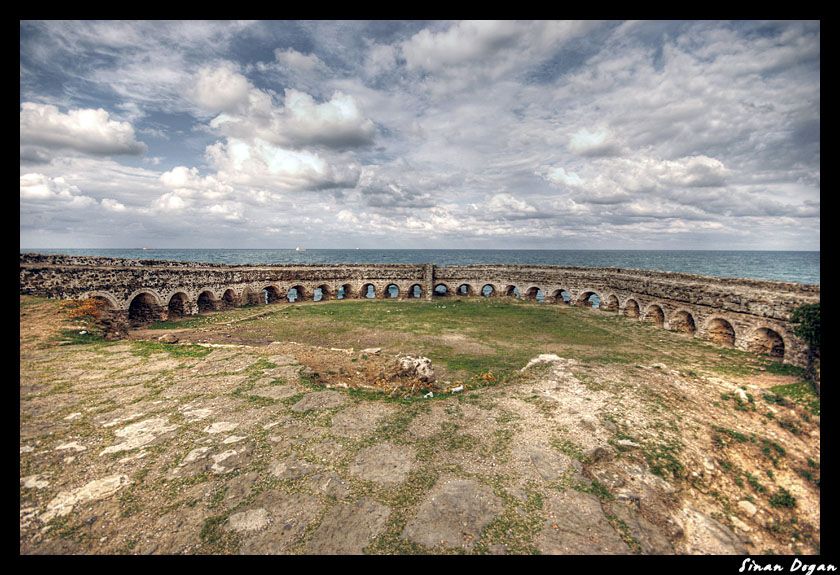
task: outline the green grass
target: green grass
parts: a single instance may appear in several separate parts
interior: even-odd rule
[[[178,359],[183,358],[202,358],[212,352],[212,348],[189,344],[169,344],[153,341],[144,341],[132,341],[132,353],[137,356],[147,358],[156,353],[167,353],[174,358]]]
[[[778,396],[787,398],[806,409],[810,413],[816,416],[820,416],[820,399],[810,384],[804,381],[796,383],[771,387],[771,391]]]

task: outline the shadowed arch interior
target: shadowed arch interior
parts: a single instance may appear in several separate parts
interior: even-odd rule
[[[450,295],[450,291],[448,285],[444,283],[439,283],[435,285],[433,292],[434,296],[444,297]]]
[[[730,347],[734,346],[735,342],[735,332],[731,323],[725,319],[721,318],[714,318],[708,323],[707,338],[711,341],[719,345]]]
[[[216,309],[216,301],[215,297],[213,293],[209,291],[204,291],[199,294],[198,301],[198,307],[199,313],[204,313],[212,311]]]
[[[485,284],[481,290],[481,295],[485,297],[490,297],[496,294],[496,287],[492,284]]]
[[[141,292],[134,297],[129,306],[129,321],[133,327],[150,323],[158,320],[160,316],[159,307],[156,302],[156,298],[152,294],[145,292]]]
[[[696,325],[693,317],[688,311],[681,310],[673,314],[670,320],[669,325],[670,329],[674,331],[693,335],[696,331]]]
[[[624,315],[627,317],[634,318],[638,318],[640,315],[640,309],[637,301],[633,299],[629,299],[625,302]]]
[[[189,313],[189,299],[186,293],[182,292],[173,294],[168,303],[168,315],[170,319],[183,317]]]
[[[776,358],[784,358],[785,350],[785,345],[782,336],[777,332],[769,328],[762,327],[755,330],[752,335],[748,344],[748,349],[753,352]]]
[[[222,302],[224,306],[229,308],[234,307],[238,304],[238,299],[234,290],[232,289],[226,289],[223,295]]]
[[[389,298],[398,298],[400,293],[399,287],[393,283],[386,286],[385,291],[385,296]]]
[[[619,300],[615,294],[611,294],[605,299],[601,307],[604,311],[617,312],[619,309]]]
[[[657,304],[651,304],[646,310],[644,318],[645,321],[652,323],[660,327],[664,326],[665,316],[663,309]]]
[[[347,299],[353,297],[353,293],[351,284],[347,283],[339,287],[336,293],[336,299]]]
[[[576,304],[580,307],[595,308],[599,308],[601,300],[600,296],[594,291],[583,291],[579,296]]]
[[[456,291],[456,295],[466,297],[475,295],[473,287],[469,283],[464,283],[459,285]]]
[[[359,294],[359,299],[375,299],[376,295],[376,291],[374,285],[370,283],[365,283],[362,287]]]
[[[306,298],[306,293],[304,287],[300,285],[295,285],[289,289],[286,298],[290,302],[295,302],[304,301]]]
[[[414,298],[421,298],[423,295],[422,285],[418,284],[413,284],[409,290],[409,297]]]
[[[555,302],[558,303],[571,304],[571,294],[567,290],[563,289],[558,289],[553,292],[552,296]]]

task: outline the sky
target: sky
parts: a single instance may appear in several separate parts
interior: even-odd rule
[[[820,22],[709,21],[431,21],[211,21],[21,21],[20,26],[20,247],[109,248],[290,248],[671,249],[820,250]]]

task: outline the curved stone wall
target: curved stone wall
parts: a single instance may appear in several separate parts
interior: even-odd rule
[[[433,298],[435,286],[444,285],[450,298],[462,285],[467,297],[482,297],[484,286],[493,286],[492,297],[503,297],[516,289],[522,299],[540,299],[548,304],[564,304],[561,293],[566,292],[570,304],[591,306],[590,295],[597,295],[602,310],[723,344],[783,357],[786,362],[805,365],[806,347],[792,333],[788,320],[794,307],[820,301],[820,286],[629,269],[502,265],[436,266],[429,264],[333,264],[250,266],[29,254],[20,255],[20,292],[60,298],[100,297],[116,312],[125,314],[135,323],[233,306],[286,300],[291,288],[298,290],[298,301],[312,300],[315,292],[320,288],[323,300],[336,299],[341,287],[347,299],[364,298],[368,284],[373,286],[376,299],[388,298],[387,286],[396,285],[399,299],[411,299],[418,285],[423,299]]]

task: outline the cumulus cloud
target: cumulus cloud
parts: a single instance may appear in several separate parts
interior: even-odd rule
[[[231,63],[225,63],[215,67],[203,67],[197,72],[189,93],[195,102],[204,109],[211,113],[232,112],[240,110],[247,105],[249,94],[253,87],[246,77],[239,73]]]
[[[219,130],[222,134],[240,139],[258,138],[273,144],[295,147],[320,146],[336,149],[355,148],[373,143],[376,129],[372,121],[364,116],[355,98],[341,92],[335,92],[328,101],[317,103],[311,95],[294,89],[286,89],[283,108],[276,108],[267,94],[258,90],[252,90],[249,94],[249,105],[247,111],[241,114],[221,114],[211,122],[211,126]]]
[[[296,150],[279,147],[259,139],[249,142],[234,138],[229,138],[224,142],[219,142],[208,147],[205,154],[218,172],[217,177],[223,181],[272,189],[289,190],[317,190],[341,187],[354,187],[358,178],[358,169],[354,166],[332,166],[319,154],[303,150]]]
[[[128,122],[119,122],[111,119],[109,113],[103,109],[72,109],[65,113],[60,112],[56,106],[26,101],[21,104],[20,119],[20,146],[37,146],[51,150],[70,150],[87,154],[100,155],[141,155],[147,150],[146,145],[136,139],[133,126]]]
[[[66,182],[63,177],[51,178],[41,173],[28,173],[20,176],[20,194],[21,202],[46,203],[52,203],[59,204],[64,207],[75,208],[83,208],[97,204],[94,199],[81,193],[79,188]]]

